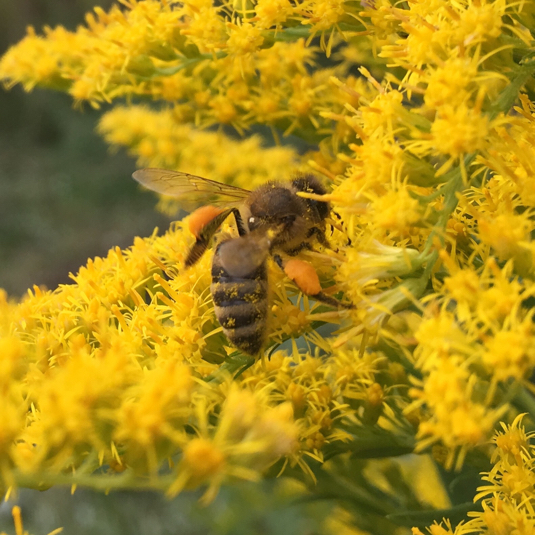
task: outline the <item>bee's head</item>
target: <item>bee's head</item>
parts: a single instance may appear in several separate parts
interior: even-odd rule
[[[325,191],[317,179],[304,176],[292,182],[282,183],[268,183],[251,194],[247,223],[250,231],[271,229],[278,235],[273,239],[272,247],[288,246],[293,249],[298,248],[309,236],[310,229],[322,223],[330,211],[328,203],[313,201],[299,197],[295,192],[300,191],[305,191],[322,195]],[[317,203],[317,208],[311,203]]]
[[[290,226],[303,211],[301,200],[288,188],[274,184],[268,184],[259,190],[258,194],[253,200],[250,205],[250,215],[248,219],[248,225],[251,232],[262,227],[267,228],[279,229]]]

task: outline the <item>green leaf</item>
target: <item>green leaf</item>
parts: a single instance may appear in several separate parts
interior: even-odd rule
[[[444,519],[449,519],[454,525],[465,519],[469,511],[482,511],[481,505],[471,502],[467,502],[454,507],[446,509],[427,510],[421,511],[409,511],[401,513],[388,514],[386,518],[399,526],[425,528],[436,522],[439,523]]]

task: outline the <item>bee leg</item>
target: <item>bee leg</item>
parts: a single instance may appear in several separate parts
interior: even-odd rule
[[[267,355],[268,361],[270,361],[273,354],[280,346],[282,344],[276,343],[268,350],[267,351]]]
[[[302,251],[306,249],[307,250],[313,251],[314,250],[311,244],[307,242],[303,242],[301,245],[295,248],[288,251],[285,251],[286,254],[290,256],[295,256],[299,254]],[[283,266],[282,269],[284,270]]]
[[[272,257],[277,265],[284,271],[284,262],[281,256],[277,254],[273,254]]]
[[[344,232],[347,234],[344,223],[343,224],[342,217],[338,213],[332,210],[331,212],[336,218],[340,223],[335,225],[334,224],[330,224],[331,230],[331,236],[333,233],[335,228]],[[350,246],[352,245],[352,241],[348,236],[346,246]]]
[[[325,232],[322,228],[316,227],[312,227],[308,233],[308,237],[311,237],[315,235],[318,242],[325,247],[330,249],[331,248],[325,234]]]
[[[318,242],[326,248],[332,249],[327,239],[323,230],[315,227],[312,227],[309,231],[306,237],[308,239],[315,235]],[[295,256],[304,250],[308,250],[313,251],[315,250],[312,244],[307,241],[305,241],[295,248],[290,250],[286,250],[285,253],[290,256]]]
[[[195,211],[190,217],[189,228],[196,238],[196,242],[189,252],[185,262],[185,266],[189,267],[195,264],[202,256],[208,247],[212,237],[224,221],[235,209],[230,209],[222,210],[216,207],[210,206],[204,206]]]
[[[344,303],[333,297],[327,295],[322,292],[311,295],[311,297],[334,308],[354,309],[356,306],[351,303]]]
[[[292,259],[285,261],[278,255],[274,255],[275,262],[298,287],[302,292],[317,300],[335,308],[346,308],[350,309],[354,308],[354,304],[345,304],[332,297],[325,294],[322,290],[317,273],[312,265],[305,261],[298,259]]]
[[[244,223],[240,213],[238,209],[233,207],[232,212],[234,216],[239,236],[243,236],[248,233],[248,230]]]

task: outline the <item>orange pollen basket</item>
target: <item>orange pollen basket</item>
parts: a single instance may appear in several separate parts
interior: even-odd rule
[[[305,293],[309,295],[315,295],[321,292],[321,287],[317,273],[312,265],[302,260],[292,259],[285,264],[284,269],[287,276]]]
[[[192,213],[189,219],[189,229],[192,234],[197,238],[199,238],[201,230],[213,219],[224,211],[223,209],[210,205],[206,205],[199,208]]]

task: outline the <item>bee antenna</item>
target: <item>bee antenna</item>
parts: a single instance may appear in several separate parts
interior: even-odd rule
[[[268,356],[268,360],[270,360],[273,354],[278,348],[281,345],[276,343],[269,349]]]

